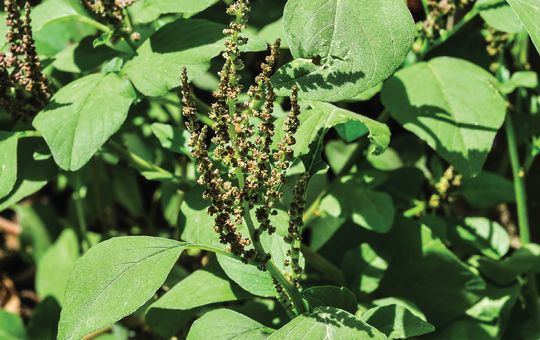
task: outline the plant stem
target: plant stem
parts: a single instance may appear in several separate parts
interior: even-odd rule
[[[511,165],[513,174],[517,208],[520,236],[522,244],[527,244],[531,242],[529,229],[526,196],[524,177],[524,172],[520,165],[515,135],[512,120],[510,113],[507,113],[505,124]],[[538,295],[536,287],[536,275],[534,271],[527,272],[527,287],[532,303],[531,308],[536,331],[540,331],[540,316],[538,302]]]
[[[21,131],[17,133],[19,139],[23,138],[36,137],[43,137],[41,133],[42,132],[37,131],[33,131],[29,130],[31,131]]]
[[[100,30],[106,33],[110,32],[111,31],[108,26],[102,24],[92,19],[81,16],[78,16],[77,19],[79,21],[84,22],[91,25]]]

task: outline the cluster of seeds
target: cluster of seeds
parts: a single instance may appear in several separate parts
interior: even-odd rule
[[[23,17],[15,0],[5,0],[6,24],[9,28],[5,38],[9,48],[9,55],[0,51],[0,107],[16,118],[21,118],[26,121],[36,115],[47,103],[51,97],[46,76],[42,73],[33,38],[30,23],[30,4],[26,3]]]
[[[113,25],[119,25],[123,21],[125,16],[124,11],[127,7],[133,4],[136,0],[81,0],[84,7],[89,11],[107,20],[109,24]]]
[[[242,258],[244,262],[254,259],[260,263],[259,268],[266,271],[266,262],[272,258],[259,245],[262,233],[272,234],[277,230],[271,223],[271,215],[277,215],[274,205],[284,194],[279,190],[285,182],[285,174],[294,155],[295,135],[300,124],[299,118],[300,110],[296,86],[292,88],[291,109],[284,121],[282,139],[277,145],[277,150],[272,152],[276,130],[273,112],[276,95],[269,80],[279,54],[280,39],[270,47],[270,54],[261,65],[262,71],[248,91],[249,101],[239,103],[237,98],[242,89],[238,72],[245,67],[240,57],[240,47],[248,41],[239,35],[246,26],[249,10],[249,0],[235,2],[226,12],[237,18],[223,33],[229,37],[223,56],[225,60],[222,70],[218,74],[221,83],[213,94],[215,101],[208,116],[214,121],[212,128],[214,134],[211,140],[215,148],[210,156],[206,142],[209,130],[207,125],[200,128],[194,103],[191,97],[186,68],[182,74],[183,113],[186,120],[186,125],[191,134],[188,145],[192,147],[191,155],[195,160],[199,174],[198,184],[206,186],[203,197],[212,201],[207,213],[214,217],[214,229],[219,235],[221,243],[226,244],[229,251]],[[297,285],[296,277],[302,270],[299,265],[302,218],[305,202],[304,198],[309,175],[304,174],[294,189],[295,199],[291,205],[289,234],[284,240],[292,245],[290,253],[293,271],[289,278]],[[246,238],[237,230],[244,220],[253,227],[250,238]],[[214,164],[216,159],[229,169],[228,174],[222,174]],[[250,212],[255,209],[256,224],[251,219]],[[255,108],[264,100],[260,110]],[[253,119],[258,119],[259,123],[254,126]],[[278,292],[283,290],[277,281]],[[253,244],[255,249],[246,249]]]

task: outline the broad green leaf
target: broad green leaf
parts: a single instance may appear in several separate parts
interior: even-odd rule
[[[51,236],[48,231],[47,227],[44,222],[33,208],[29,206],[18,205],[13,208],[17,214],[18,221],[22,229],[19,235],[19,240],[21,248],[26,258],[35,263],[37,263],[47,250],[52,243]]]
[[[57,173],[58,169],[53,160],[48,158],[47,159],[35,160],[33,156],[36,151],[42,147],[46,148],[46,144],[42,139],[32,138],[27,138],[19,141],[17,157],[18,174],[17,179],[13,188],[9,195],[0,200],[0,211],[10,207],[22,199],[36,192],[46,185],[49,180]]]
[[[358,178],[344,178],[334,185],[332,187],[329,193],[320,203],[319,209],[335,217],[347,218],[359,225],[369,230],[385,233],[389,231],[392,225],[394,218],[394,209],[391,197],[385,193],[370,190],[362,186],[362,181]],[[351,191],[352,186],[355,190]]]
[[[387,338],[384,334],[369,325],[358,319],[353,315],[343,310],[332,307],[319,307],[312,313],[305,313],[297,317],[271,335],[268,340],[319,339],[326,339],[331,340],[336,339],[367,339],[382,340]]]
[[[462,314],[482,297],[485,286],[484,281],[457,258],[438,238],[434,237],[431,231],[426,226],[420,226],[414,221],[398,216],[395,224],[390,235],[385,235],[386,243],[394,239],[395,254],[389,265],[377,291],[384,296],[395,296],[410,300],[415,303],[435,327],[443,325]]]
[[[340,172],[358,146],[358,144],[347,144],[341,140],[331,140],[326,143],[324,150],[325,155],[332,170],[336,174]],[[343,126],[344,124],[340,125]]]
[[[113,73],[107,74],[99,73],[83,77],[65,86],[53,96],[50,104],[34,119],[33,124],[36,129],[42,133],[52,152],[55,162],[65,171],[76,171],[86,164],[108,139],[113,134],[118,130],[126,118],[130,106],[136,96],[135,92],[129,81],[122,79]]]
[[[347,251],[343,257],[341,267],[352,289],[369,294],[377,289],[382,278],[388,267],[388,263],[393,258],[393,248],[389,247],[383,247],[375,245],[372,246],[367,243],[362,243],[361,245]]]
[[[173,240],[151,237],[134,236],[130,237],[117,237],[98,244],[90,249],[83,257],[76,262],[68,280],[59,327],[58,339],[79,339],[92,332],[111,324],[132,313],[152,297],[165,280],[170,270],[184,249],[185,244]]]
[[[292,86],[297,85],[300,98],[333,102],[353,97],[371,88],[390,76],[403,62],[412,44],[415,33],[414,24],[410,13],[402,0],[357,1],[353,0],[289,0],[285,8],[283,23],[290,50],[295,60],[280,68],[271,80],[278,95],[290,95]]]
[[[536,0],[507,0],[510,5],[517,15],[529,33],[534,44],[537,50],[540,51],[540,6]]]
[[[200,12],[219,1],[220,0],[148,0],[144,1],[137,14],[137,20],[142,23],[147,23],[156,20],[161,14],[176,13],[189,13],[191,14]]]
[[[38,262],[35,280],[36,292],[42,298],[49,296],[54,297],[59,304],[63,305],[64,293],[65,289],[71,269],[79,257],[79,246],[77,237],[75,233],[72,229],[65,229],[60,236],[49,249],[45,253]]]
[[[469,261],[473,266],[477,267],[480,273],[488,278],[501,285],[506,285],[515,280],[515,278],[531,270],[536,272],[540,272],[540,246],[536,244],[526,244],[517,250],[509,257],[501,261],[497,261],[484,257],[474,256]]]
[[[480,15],[488,25],[500,31],[512,34],[520,31],[523,27],[520,20],[505,0],[494,4],[487,4],[494,1],[490,0],[480,0],[475,3],[475,6],[480,7]]]
[[[113,168],[110,172],[114,194],[116,201],[130,213],[132,217],[142,217],[145,213],[142,195],[138,180],[136,171],[131,168]]]
[[[33,313],[28,325],[28,339],[52,340],[56,340],[59,318],[60,320],[61,307],[55,298],[48,296],[38,304]]]
[[[162,146],[167,149],[177,153],[182,153],[190,156],[190,152],[186,143],[189,139],[190,135],[188,131],[175,128],[169,124],[153,123],[151,126],[152,131],[159,140]]]
[[[196,271],[181,281],[158,300],[149,306],[145,319],[147,324],[162,337],[171,337],[178,333],[181,329],[187,326],[189,321],[195,312],[194,308],[214,303],[239,300],[254,297],[228,278],[224,271],[221,268],[217,261],[213,261],[204,267]]]
[[[508,323],[511,311],[520,293],[520,286],[517,282],[509,286],[503,287],[499,287],[492,285],[488,285],[486,292],[486,296],[473,306],[467,310],[465,315],[456,320],[449,325],[432,334],[432,338],[437,339],[469,339],[473,340],[480,339],[501,339]]]
[[[23,321],[19,315],[11,313],[3,309],[0,309],[0,340],[24,340],[27,338],[26,333],[24,326]]]
[[[380,83],[365,91],[359,94],[354,97],[347,99],[344,101],[350,102],[367,101],[374,97],[376,94],[380,92],[382,88],[383,82],[380,82]]]
[[[319,307],[329,306],[341,309],[354,315],[358,309],[358,303],[355,295],[345,287],[325,286],[316,286],[318,287],[313,287],[306,290],[302,293],[303,297],[307,300],[311,309]]]
[[[306,170],[312,174],[321,169],[323,145],[324,136],[331,127],[352,121],[357,122],[361,124],[363,134],[369,132],[368,138],[373,145],[373,149],[372,153],[377,155],[383,153],[388,145],[390,140],[390,132],[386,125],[350,111],[342,109],[330,104],[313,101],[309,103],[313,108],[303,112],[299,116],[301,123],[300,127],[295,135],[296,143],[293,148],[296,157],[302,156],[302,161]],[[276,120],[276,134],[273,147],[277,149],[277,141],[282,140],[283,131],[282,129],[284,118]]]
[[[359,319],[376,328],[383,333],[390,339],[404,339],[424,334],[433,332],[436,327],[416,316],[406,308],[400,305],[392,304],[394,305],[389,305],[377,307],[370,309],[361,316]]]
[[[466,218],[452,229],[459,237],[461,241],[468,244],[479,251],[486,256],[495,260],[502,258],[509,251],[510,241],[508,233],[500,224],[482,217],[471,217]],[[453,243],[457,243],[450,236],[449,238]]]
[[[504,203],[515,201],[515,195],[513,183],[509,180],[502,176],[491,172],[483,171],[477,177],[463,180],[461,184],[458,188],[455,193],[463,195],[469,204],[477,208],[489,208]]]
[[[18,134],[0,131],[0,199],[8,195],[14,187],[17,177],[17,154]]]
[[[188,340],[206,339],[211,340],[213,339],[218,340],[226,339],[245,340],[264,338],[275,331],[259,323],[246,316],[231,310],[225,309],[218,309],[205,314],[205,315],[195,321],[192,326],[187,337]]]
[[[288,49],[289,47],[285,37],[286,36],[283,25],[283,20],[282,18],[272,23],[265,26],[259,31],[258,36],[265,41],[269,45],[275,42],[277,38],[281,38],[280,48],[284,49]]]
[[[256,266],[243,263],[237,260],[232,259],[226,256],[217,254],[217,257],[221,266],[227,275],[242,288],[252,294],[257,296],[268,297],[275,297],[277,293],[274,287],[271,274],[267,271],[260,271]]]
[[[56,69],[67,72],[78,73],[92,70],[114,57],[121,56],[120,52],[114,50],[108,46],[104,45],[100,45],[96,47],[92,45],[94,37],[90,36],[83,39],[77,44],[70,45],[57,54],[53,63],[53,65]]]
[[[74,19],[84,22],[108,31],[107,27],[97,22],[88,15],[80,2],[75,0],[50,0],[41,3],[33,9],[31,13],[32,23],[32,27],[34,31],[39,31],[43,26],[57,22]]]
[[[383,85],[382,102],[389,109],[390,113],[399,123],[422,139],[466,178],[474,177],[480,173],[497,131],[503,124],[506,112],[506,102],[497,90],[495,78],[486,71],[475,65],[466,61],[452,58],[436,58],[429,61],[416,64],[399,71]]]
[[[126,63],[122,70],[130,79],[138,90],[147,96],[163,96],[171,89],[181,84],[180,75],[184,66],[188,68],[188,76],[193,79],[208,69],[210,60],[224,50],[224,44],[227,38],[221,33],[226,26],[200,19],[179,19],[162,27],[140,46],[137,51],[138,55]],[[244,52],[253,51],[261,51],[266,49],[266,43],[250,32],[245,32],[240,35],[248,38],[250,42],[239,49]]]
[[[254,296],[244,290],[233,281],[229,279],[217,261],[213,261],[204,267],[194,272],[186,278],[181,281],[149,307],[149,313],[154,309],[164,309],[187,310],[197,307],[219,302],[234,301],[254,297]]]
[[[376,155],[368,154],[367,157],[368,162],[376,169],[386,171],[391,171],[399,169],[403,167],[404,165],[399,154],[396,150],[389,146],[383,154],[378,156]]]

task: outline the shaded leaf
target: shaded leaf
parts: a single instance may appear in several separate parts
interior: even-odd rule
[[[51,340],[56,340],[59,318],[60,320],[61,307],[54,297],[48,296],[38,304],[33,313],[28,325],[28,339]]]
[[[264,338],[267,334],[271,334],[275,331],[253,320],[248,317],[234,311],[226,309],[218,309],[205,314],[204,316],[196,320],[193,324],[188,335],[187,339],[214,339],[218,340],[225,339],[246,340]]]
[[[159,140],[162,146],[167,149],[177,153],[182,153],[190,156],[190,152],[186,143],[190,139],[190,134],[187,130],[183,130],[175,128],[168,124],[157,123],[153,123],[151,126],[152,131]]]
[[[0,340],[23,340],[27,338],[26,333],[23,322],[20,316],[9,312],[3,309],[0,309]]]
[[[487,257],[497,260],[504,256],[508,252],[510,245],[510,239],[507,231],[498,223],[481,217],[471,217],[465,219],[454,227],[455,232],[461,240],[479,251]],[[450,236],[449,238],[453,244],[457,243]]]
[[[506,1],[501,1],[492,5],[493,0],[480,0],[475,3],[475,6],[480,7],[480,15],[488,25],[500,31],[513,34],[519,32],[523,27],[520,20]]]
[[[24,249],[26,258],[31,258],[36,264],[47,250],[47,248],[52,244],[51,236],[44,222],[33,208],[29,206],[18,205],[13,208],[17,214],[17,218],[22,229],[19,238],[21,249]]]
[[[100,24],[89,16],[80,2],[73,0],[50,0],[41,3],[33,9],[31,13],[32,25],[32,29],[35,31],[39,31],[43,26],[62,21],[73,19],[97,25],[97,26],[106,27]]]
[[[486,71],[471,63],[462,60],[450,58],[436,58],[429,61],[416,64],[400,71],[383,84],[382,97],[383,104],[389,109],[391,115],[408,130],[414,133],[434,149],[466,178],[479,175],[498,129],[502,126],[506,112],[506,102],[497,90],[495,78]]]
[[[202,11],[220,0],[146,0],[139,9],[137,16],[138,21],[142,23],[147,23],[156,20],[161,14],[176,13],[188,13],[193,14]]]
[[[305,313],[297,317],[271,335],[268,340],[277,339],[284,340],[301,339],[372,339],[379,340],[388,339],[385,335],[376,329],[358,319],[353,315],[345,311],[332,307],[319,307],[312,313]]]
[[[52,152],[55,161],[64,170],[75,171],[81,168],[121,126],[127,116],[128,110],[136,95],[134,90],[129,81],[122,79],[113,73],[107,74],[100,73],[86,76],[75,81],[65,86],[54,95],[49,105],[37,115],[33,122],[34,127],[42,133]]]
[[[415,32],[413,20],[405,4],[400,0],[384,0],[359,2],[352,0],[289,0],[285,8],[283,23],[292,56],[297,59],[280,68],[271,80],[278,95],[289,95],[293,85],[298,85],[300,98],[328,101],[337,101],[353,97],[371,88],[391,75],[403,62],[412,44]],[[312,58],[320,60],[312,63]]]
[[[80,259],[76,262],[68,280],[58,334],[58,339],[79,339],[92,332],[115,322],[132,313],[152,297],[165,280],[170,270],[184,249],[185,244],[173,240],[151,237],[133,237],[119,237],[108,240],[93,247]]]
[[[388,264],[394,255],[392,247],[383,247],[376,245],[371,246],[367,243],[363,243],[357,247],[351,249],[346,252],[343,258],[341,267],[343,270],[348,281],[353,289],[366,293],[371,293],[377,289],[382,278],[388,267]]]
[[[476,178],[464,179],[458,189],[455,193],[463,195],[467,202],[474,207],[483,208],[493,207],[502,203],[513,202],[515,201],[515,197],[514,186],[512,182],[504,177],[498,174],[482,171]]]
[[[344,310],[352,314],[355,314],[358,308],[358,303],[355,295],[345,287],[325,286],[318,286],[316,287],[309,288],[302,293],[303,297],[307,300],[311,309],[314,309],[318,307],[330,306]]]
[[[406,308],[400,305],[392,304],[394,305],[389,305],[372,308],[363,314],[359,319],[365,322],[376,328],[383,333],[390,339],[403,339],[420,335],[433,332],[436,327],[416,316]]]
[[[75,233],[72,229],[65,229],[54,243],[45,253],[37,264],[37,268],[35,282],[37,295],[43,298],[50,296],[54,297],[59,304],[63,304],[64,293],[70,272],[73,266],[79,257],[79,246],[77,237]]]
[[[0,131],[0,199],[8,195],[14,187],[17,177],[17,156],[18,134],[8,132]]]

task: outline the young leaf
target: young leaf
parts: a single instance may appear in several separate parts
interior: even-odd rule
[[[308,302],[311,308],[314,309],[318,307],[330,306],[344,310],[354,315],[358,309],[358,303],[355,295],[345,287],[325,286],[317,286],[305,290],[302,295]]]
[[[391,197],[385,193],[370,190],[362,186],[363,183],[357,178],[347,178],[333,185],[328,195],[320,202],[320,209],[335,217],[348,218],[364,228],[382,233],[388,232],[392,226],[394,215],[394,209]],[[353,186],[358,189],[352,191],[349,189]]]
[[[11,313],[3,309],[0,309],[0,339],[11,340],[24,340],[27,338],[26,333],[23,322],[20,316],[16,314]]]
[[[200,19],[179,19],[162,27],[140,46],[137,51],[137,56],[124,65],[122,72],[129,76],[136,88],[146,96],[163,96],[171,89],[181,84],[180,74],[183,67],[187,67],[190,79],[193,79],[208,69],[210,60],[224,50],[224,43],[227,39],[222,32],[225,26]],[[240,35],[249,39],[248,44],[241,46],[240,50],[244,52],[251,51],[261,51],[266,49],[266,43],[250,32],[244,32]]]
[[[52,243],[50,235],[46,225],[37,213],[32,207],[23,205],[15,205],[13,208],[17,214],[17,218],[22,229],[19,235],[20,248],[25,250],[24,258],[37,263],[47,250]]]
[[[255,265],[247,265],[237,260],[232,259],[226,256],[217,254],[217,257],[220,264],[223,269],[228,276],[241,287],[250,293],[254,295],[265,297],[275,297],[277,293],[274,287],[271,274],[267,271],[260,271]]]
[[[58,169],[51,158],[36,160],[33,155],[38,150],[43,147],[47,147],[43,139],[31,138],[26,138],[19,142],[17,157],[18,174],[17,179],[13,188],[9,195],[0,200],[0,211],[1,211],[15,204],[23,198],[36,192],[46,185],[49,180],[57,173]]]
[[[434,149],[458,171],[466,178],[473,177],[479,174],[491,148],[494,137],[504,121],[506,112],[506,102],[497,90],[495,78],[486,71],[475,65],[466,61],[452,58],[436,58],[429,61],[416,64],[400,71],[383,84],[382,97],[383,104],[389,109],[391,115],[408,130],[414,133]]]
[[[533,0],[507,0],[510,5],[520,19],[527,30],[537,50],[540,52],[540,7],[537,1]]]
[[[480,217],[470,217],[463,219],[465,220],[454,228],[450,228],[460,237],[461,241],[466,243],[479,251],[486,256],[495,260],[499,260],[501,258],[508,252],[510,245],[510,239],[507,232],[499,223]],[[454,243],[452,238],[449,237],[452,243]]]
[[[502,203],[513,202],[515,201],[515,195],[513,183],[509,180],[502,176],[491,172],[483,171],[476,178],[465,179],[454,193],[463,195],[469,204],[477,208],[486,208],[493,207]]]
[[[384,334],[369,325],[358,319],[353,315],[343,310],[332,307],[319,307],[312,313],[305,313],[297,317],[271,335],[267,340],[318,339],[366,339],[383,340],[388,338]]]
[[[142,23],[147,23],[156,20],[161,14],[176,13],[188,13],[192,14],[203,11],[220,0],[146,0],[137,13],[137,20]]]
[[[395,254],[388,267],[377,292],[383,295],[392,296],[398,296],[412,301],[427,315],[428,321],[436,327],[446,324],[463,313],[482,297],[485,286],[484,281],[451,253],[441,241],[433,235],[427,227],[418,225],[417,222],[396,215],[396,223],[386,241],[394,240]]]
[[[76,262],[68,280],[59,327],[58,339],[79,339],[92,332],[115,322],[132,313],[154,295],[156,291],[166,279],[167,275],[185,247],[184,243],[172,240],[152,237],[117,237],[98,244],[90,249],[83,257]]]
[[[38,304],[33,313],[28,325],[28,339],[52,340],[56,339],[61,310],[61,307],[54,297],[48,296]]]
[[[381,306],[370,309],[361,316],[360,319],[381,331],[390,339],[404,339],[424,334],[433,332],[436,327],[416,316],[404,306],[393,304],[391,305]]]
[[[507,258],[502,261],[497,261],[484,257],[474,257],[469,260],[471,264],[478,268],[481,274],[501,285],[506,285],[515,280],[515,278],[531,270],[536,272],[540,272],[540,247],[536,244],[525,244],[523,247],[517,250],[508,258]]]
[[[300,98],[333,102],[353,97],[371,88],[391,75],[403,62],[412,44],[415,33],[414,24],[410,13],[402,0],[357,1],[353,0],[289,0],[285,8],[283,22],[289,47],[295,60],[279,69],[271,79],[278,95],[289,95],[293,85],[298,85]]]
[[[341,268],[343,269],[345,275],[353,290],[358,290],[365,293],[371,293],[377,289],[382,278],[388,267],[388,263],[393,258],[393,248],[377,245],[371,245],[367,243],[362,243],[361,245],[347,251],[343,257]]]
[[[17,154],[18,134],[0,131],[0,199],[8,195],[14,187],[17,177]]]
[[[480,15],[488,25],[500,31],[512,34],[520,31],[523,27],[520,20],[505,0],[495,4],[489,4],[493,0],[479,0],[474,5],[481,8]]]
[[[134,90],[129,81],[122,79],[113,73],[107,74],[99,73],[89,75],[79,79],[67,85],[55,94],[50,104],[34,119],[33,124],[36,129],[42,133],[52,152],[55,161],[63,170],[75,171],[81,168],[121,126],[127,116],[128,110],[136,95]]]
[[[149,307],[148,312],[151,313],[153,309],[163,309],[188,310],[197,307],[219,302],[234,301],[254,297],[253,295],[245,291],[233,281],[229,279],[217,261],[213,261],[204,267],[196,271],[180,282]]]
[[[93,19],[88,15],[80,2],[75,0],[50,0],[41,3],[33,9],[31,13],[32,25],[32,29],[37,32],[44,26],[57,22],[73,19],[83,22],[88,23],[105,31],[108,31],[108,28]]]
[[[77,237],[75,233],[72,229],[65,229],[53,245],[49,247],[38,263],[35,280],[36,292],[42,298],[49,296],[54,297],[59,304],[63,304],[64,293],[70,272],[79,257],[79,246]]]
[[[253,320],[248,317],[234,311],[226,309],[219,309],[207,313],[203,316],[194,322],[187,337],[188,340],[205,339],[211,340],[213,339],[218,340],[225,339],[246,340],[264,338],[275,331]]]

